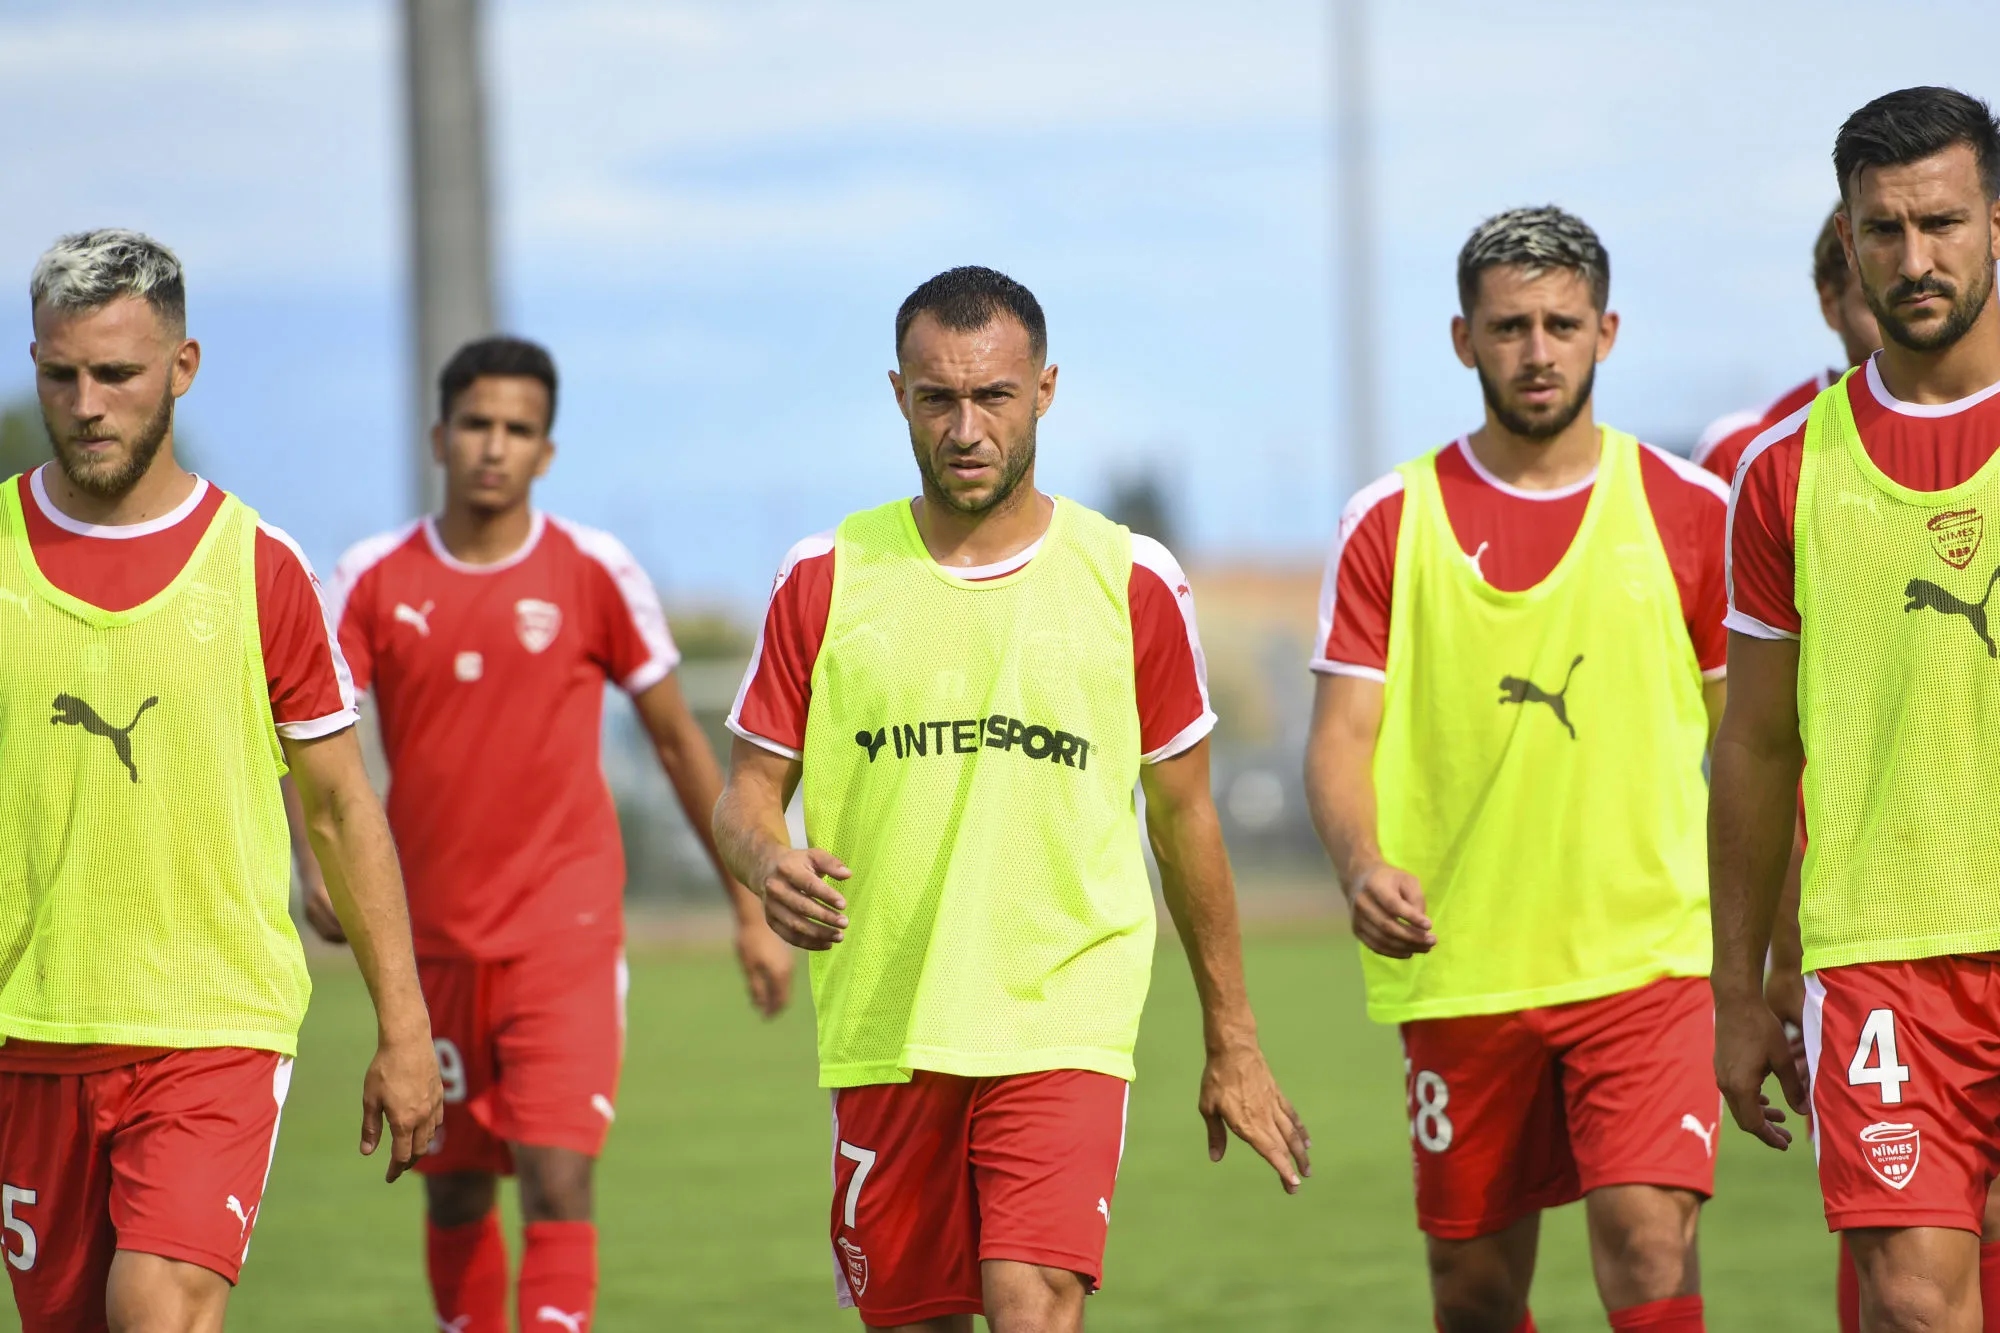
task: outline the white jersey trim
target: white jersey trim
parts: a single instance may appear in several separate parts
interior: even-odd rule
[[[57,508],[47,492],[43,473],[52,463],[34,469],[29,476],[29,489],[38,510],[52,525],[63,531],[76,535],[112,540],[129,540],[156,534],[172,528],[193,514],[208,494],[211,485],[198,475],[192,493],[170,511],[156,518],[133,524],[117,525],[87,523],[71,517]]]
[[[546,529],[548,517],[540,511],[531,511],[529,532],[521,547],[499,560],[489,564],[474,564],[459,559],[448,550],[438,529],[435,516],[426,514],[420,521],[420,525],[432,553],[440,562],[454,571],[477,575],[495,574],[518,565],[535,551]]]
[[[1724,624],[1726,629],[1754,638],[1773,641],[1782,640],[1797,640],[1801,637],[1798,633],[1783,630],[1769,625],[1761,620],[1732,608],[1725,617]]]
[[[358,722],[357,696],[351,672],[339,644],[337,629],[328,600],[309,560],[294,539],[285,531],[260,520],[258,530],[281,545],[298,561],[312,588],[321,612],[321,621],[337,682],[341,709],[314,719],[275,723],[278,734],[288,739],[305,740],[317,739],[338,732]]]
[[[1373,671],[1372,679],[1386,679],[1381,670],[1337,662],[1326,656],[1337,610],[1338,576],[1346,545],[1367,515],[1382,502],[1405,491],[1405,483],[1401,472],[1390,472],[1353,494],[1342,512],[1324,572],[1319,603],[1317,648],[1309,663],[1311,670],[1326,674],[1361,674]]]
[[[1470,446],[1468,438],[1461,436],[1453,445],[1477,477],[1500,492],[1511,497],[1536,502],[1556,501],[1572,497],[1590,488],[1598,477],[1598,468],[1594,465],[1587,475],[1577,481],[1558,488],[1543,490],[1528,490],[1506,483],[1482,464]]]
[[[1725,579],[1728,610],[1724,623],[1726,628],[1760,638],[1770,639],[1799,637],[1770,626],[1737,610],[1734,580],[1734,538],[1741,488],[1750,466],[1774,445],[1802,428],[1812,408],[1808,403],[1758,435],[1745,450],[1738,463],[1728,497],[1725,525]]]
[[[421,520],[414,520],[392,531],[374,535],[354,544],[336,562],[327,595],[330,619],[337,632],[344,621],[347,604],[359,582],[369,571],[407,543],[422,525]]]
[[[1693,462],[1653,445],[1641,442],[1641,447],[1666,466],[1681,480],[1706,491],[1726,505],[1730,494],[1730,486],[1712,473]]]
[[[803,758],[800,752],[747,729],[740,722],[741,710],[761,666],[770,604],[797,566],[805,561],[828,554],[835,549],[835,532],[828,530],[801,539],[788,550],[776,574],[747,667],[724,724],[731,733],[772,752],[794,760]]]
[[[1879,374],[1879,352],[1870,357],[1865,366],[1865,380],[1872,394],[1880,405],[1900,415],[1917,418],[1942,418],[1959,414],[2000,394],[2000,380],[1970,395],[1946,403],[1934,404],[1909,403],[1895,397],[1887,388]]]
[[[1131,537],[1133,565],[1144,568],[1162,580],[1181,614],[1201,705],[1201,713],[1165,744],[1141,755],[1141,763],[1156,763],[1183,753],[1198,743],[1212,731],[1218,719],[1211,705],[1208,687],[1205,654],[1200,641],[1191,588],[1180,564],[1167,548],[1154,538],[1134,533]]]
[[[1746,409],[1728,412],[1710,422],[1699,435],[1690,455],[1690,460],[1697,465],[1703,464],[1725,438],[1759,422],[1765,413]]]
[[[678,665],[682,657],[673,640],[656,588],[628,549],[613,534],[560,518],[550,520],[577,545],[581,552],[604,568],[616,585],[633,627],[647,647],[649,659],[619,682],[626,694],[636,696],[666,678]]]
[[[1345,676],[1386,684],[1386,670],[1323,658],[1315,658],[1310,665],[1312,671],[1322,675]]]

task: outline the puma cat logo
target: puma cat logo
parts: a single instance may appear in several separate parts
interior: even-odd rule
[[[1713,1137],[1716,1126],[1712,1124],[1704,1126],[1700,1120],[1691,1113],[1683,1113],[1679,1128],[1695,1135],[1704,1143],[1705,1150],[1709,1156],[1713,1157]]]
[[[50,724],[80,726],[87,733],[108,738],[119,759],[129,771],[133,784],[140,779],[133,760],[131,733],[144,713],[159,702],[158,696],[149,697],[140,705],[131,722],[123,728],[113,727],[102,719],[88,703],[65,692],[56,696],[51,706],[56,710]]]
[[[1576,667],[1585,659],[1579,653],[1571,663],[1562,688],[1553,694],[1547,692],[1530,680],[1514,676],[1504,676],[1500,682],[1501,696],[1498,701],[1501,705],[1537,703],[1546,704],[1569,733],[1572,740],[1576,740],[1576,732],[1566,713],[1566,695]]]
[[[1908,600],[1904,608],[1905,613],[1926,607],[1945,615],[1964,616],[1986,648],[1990,657],[2000,658],[2000,651],[1989,631],[1987,609],[1996,581],[2000,581],[2000,564],[1989,578],[1985,595],[1978,604],[1968,603],[1929,580],[1914,578],[1906,584],[1905,595]]]
[[[398,602],[393,610],[393,618],[396,622],[410,625],[416,629],[422,637],[429,637],[431,631],[428,622],[428,617],[434,608],[434,601],[427,600],[421,608],[414,608],[405,603]]]

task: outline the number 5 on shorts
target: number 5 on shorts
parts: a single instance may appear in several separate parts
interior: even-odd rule
[[[859,1197],[865,1181],[877,1159],[878,1153],[874,1150],[858,1147],[843,1141],[838,1144],[838,1155],[857,1163],[845,1192],[844,1209],[844,1225],[850,1229],[855,1227]]]
[[[18,1254],[10,1248],[5,1250],[7,1262],[17,1270],[24,1272],[33,1269],[37,1258],[37,1238],[27,1219],[16,1216],[15,1209],[17,1204],[31,1206],[37,1202],[38,1191],[10,1185],[0,1185],[0,1229],[15,1236],[19,1244]]]
[[[1862,1027],[1857,1048],[1848,1068],[1849,1086],[1878,1085],[1881,1103],[1898,1105],[1902,1100],[1902,1084],[1910,1080],[1909,1066],[1899,1063],[1893,1010],[1879,1007],[1869,1013]],[[1867,1067],[1871,1055],[1876,1061],[1874,1068]]]

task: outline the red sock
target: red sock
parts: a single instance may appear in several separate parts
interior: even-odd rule
[[[442,1227],[426,1222],[427,1267],[438,1323],[456,1333],[506,1333],[507,1254],[496,1212],[489,1212],[483,1219],[459,1226]]]
[[[1690,1295],[1654,1301],[1609,1313],[1610,1329],[1620,1333],[1705,1333],[1702,1296]]]
[[[1980,1282],[1984,1311],[1982,1327],[1985,1333],[2000,1333],[2000,1241],[1982,1245],[1980,1253]]]
[[[523,1330],[576,1333],[590,1333],[597,1281],[596,1231],[592,1222],[540,1222],[527,1224],[518,1291],[519,1322]]]
[[[1837,1295],[1837,1314],[1840,1333],[1860,1333],[1860,1301],[1857,1272],[1852,1254],[1843,1234],[1838,1236],[1839,1242],[1836,1285]]]

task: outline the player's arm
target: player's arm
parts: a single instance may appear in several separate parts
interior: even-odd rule
[[[1774,1123],[1784,1116],[1760,1094],[1766,1076],[1775,1073],[1792,1108],[1804,1111],[1804,1090],[1791,1061],[1785,1032],[1763,997],[1764,968],[1793,841],[1795,792],[1802,761],[1797,709],[1798,642],[1731,633],[1729,653],[1731,696],[1712,754],[1709,823],[1710,883],[1714,954],[1711,980],[1716,1006],[1716,1066],[1718,1082],[1737,1125],[1776,1148],[1788,1147],[1791,1134]]]
[[[1708,722],[1708,742],[1712,752],[1726,709],[1727,695],[1727,683],[1724,678],[1703,681],[1703,699]]]
[[[1141,768],[1149,837],[1160,869],[1164,897],[1190,964],[1203,1013],[1206,1062],[1198,1106],[1208,1125],[1210,1160],[1221,1161],[1231,1130],[1262,1155],[1277,1172],[1288,1194],[1310,1173],[1308,1132],[1274,1079],[1263,1056],[1245,986],[1233,877],[1211,792],[1209,745],[1205,738],[1178,755]]]
[[[713,750],[685,700],[676,674],[671,673],[634,697],[634,703],[676,796],[716,870],[736,918],[735,946],[753,1005],[768,1018],[777,1015],[789,1000],[794,956],[765,922],[763,903],[728,872],[716,845],[713,816],[722,793],[722,779]]]
[[[309,740],[281,739],[297,788],[306,831],[339,922],[347,936],[378,1015],[378,1047],[364,1080],[361,1153],[373,1154],[387,1122],[391,1146],[386,1178],[392,1182],[430,1146],[442,1115],[442,1088],[428,1017],[418,981],[404,890],[388,822],[367,778],[355,729],[350,726],[329,736]]]
[[[781,939],[808,950],[826,950],[844,937],[846,899],[827,881],[848,879],[852,873],[835,855],[818,848],[793,848],[784,812],[802,776],[802,762],[738,738],[733,745],[729,777],[713,814],[714,841],[725,870],[762,899],[765,920]]]
[[[294,781],[290,775],[280,780],[294,863],[300,877],[302,911],[311,929],[329,943],[346,943],[346,937],[328,895],[324,878],[312,849],[302,799]]]
[[[1429,951],[1437,943],[1418,878],[1384,860],[1377,839],[1377,794],[1372,771],[1382,716],[1384,686],[1378,681],[1347,674],[1319,674],[1305,760],[1306,793],[1314,824],[1332,860],[1336,876],[1350,907],[1353,934],[1368,948],[1387,957],[1402,958]]]

